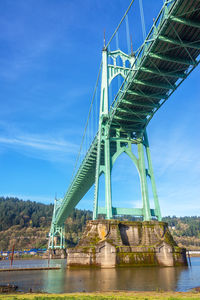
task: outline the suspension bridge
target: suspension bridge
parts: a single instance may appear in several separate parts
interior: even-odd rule
[[[153,116],[196,67],[199,63],[200,47],[200,0],[166,0],[163,5],[148,34],[146,35],[142,0],[139,0],[139,8],[141,20],[143,38],[143,42],[135,51],[131,42],[129,25],[131,9],[135,6],[133,0],[112,36],[106,45],[104,38],[104,46],[102,52],[102,59],[85,129],[76,163],[74,168],[71,182],[63,199],[55,200],[52,222],[49,237],[49,248],[65,248],[64,237],[64,222],[74,208],[95,183],[93,214],[93,220],[97,219],[99,214],[105,215],[106,219],[111,219],[117,215],[124,215],[141,216],[146,221],[153,219],[161,220],[161,215],[152,164],[146,128]],[[111,176],[111,171],[116,160],[122,153],[126,153],[135,165],[139,175],[140,181],[142,204],[141,208],[112,207]],[[99,185],[99,178],[103,173],[105,177],[105,207],[100,207],[98,202],[100,190]],[[125,25],[126,35],[127,53],[119,43],[119,32]],[[147,178],[150,177],[154,201],[154,209],[150,207]],[[116,93],[113,97],[113,81],[117,86]],[[59,237],[59,242],[55,243],[55,236]],[[123,81],[119,82],[122,76]]]

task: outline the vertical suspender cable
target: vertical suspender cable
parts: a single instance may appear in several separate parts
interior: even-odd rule
[[[95,122],[95,132],[99,131],[98,130],[98,86],[96,91],[95,98],[95,119],[96,117]]]
[[[88,123],[87,126],[85,138],[85,156],[87,152],[88,136]]]
[[[128,54],[130,55],[131,54],[131,50],[130,45],[131,44],[130,41],[130,32],[129,28],[128,13],[125,18],[126,24],[126,32],[127,46]]]
[[[87,133],[88,123],[91,111],[95,97],[96,92],[98,87],[99,81],[100,76],[102,68],[102,62],[101,62],[98,74],[96,83],[95,88],[92,99],[91,104],[89,110],[88,117],[86,123],[86,124],[83,135],[81,142],[80,148],[79,151],[75,164],[72,174],[71,178],[71,182],[73,178],[77,167],[80,156],[81,150],[84,146],[85,144],[86,148],[86,153],[87,151],[87,143],[86,139],[87,137]]]
[[[110,84],[109,86],[109,75],[110,77],[109,68],[108,70],[108,91],[109,89],[108,97],[109,95],[108,100],[108,108],[110,108],[110,104],[112,103],[113,94],[112,96],[112,85]],[[109,60],[111,60],[109,56],[108,57],[108,64],[111,64],[111,61]],[[110,44],[108,47],[108,52],[110,52]]]
[[[119,49],[119,35],[117,30],[116,34],[115,38],[116,36],[116,49]],[[120,76],[117,76],[118,82],[118,91],[120,89],[121,83]],[[116,58],[116,63],[118,63],[118,58]],[[115,95],[114,96],[115,98]]]
[[[89,149],[90,141],[90,136],[91,128],[90,130],[91,125],[90,127],[91,123],[91,112],[89,117],[88,124],[88,140],[87,151]]]
[[[144,41],[146,37],[146,30],[144,16],[143,4],[142,0],[139,0],[140,13],[142,26],[143,38]]]
[[[94,102],[92,106],[91,117],[91,142],[92,142],[94,135]]]
[[[132,0],[127,10],[122,18],[115,31],[111,37],[109,41],[106,46],[107,49],[108,46],[109,45],[116,34],[121,25],[123,21],[130,9],[132,5],[135,0]]]
[[[117,31],[116,34],[116,49],[119,49],[119,36]]]

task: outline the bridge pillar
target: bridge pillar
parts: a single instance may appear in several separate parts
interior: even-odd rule
[[[64,224],[60,226],[58,226],[55,222],[56,213],[58,209],[60,206],[59,200],[55,199],[54,203],[54,207],[52,221],[49,236],[48,249],[65,249],[65,229]]]
[[[113,215],[112,210],[112,203],[111,182],[111,165],[110,144],[110,140],[108,131],[107,127],[101,126],[101,128],[103,132],[103,134],[99,134],[98,148],[97,151],[96,171],[95,184],[94,203],[93,214],[93,220],[97,220],[99,211],[98,207],[99,187],[99,178],[103,172],[105,176],[105,197],[106,215],[106,219],[112,219]],[[102,157],[102,153],[101,146],[102,140],[104,143],[104,150],[103,159]]]
[[[112,219],[112,207],[111,184],[111,164],[110,147],[109,128],[107,123],[108,109],[108,69],[107,58],[108,54],[106,48],[103,48],[102,55],[102,74],[101,95],[100,106],[99,129],[98,135],[97,156],[96,165],[95,188],[94,203],[93,216],[93,220],[97,219],[98,213],[98,207],[99,185],[99,177],[103,172],[105,176],[105,193],[106,215],[106,219]],[[102,163],[101,150],[101,146],[103,141],[104,145],[104,160]]]
[[[149,200],[148,189],[146,174],[145,162],[144,151],[143,147],[144,147],[142,142],[138,144],[138,157],[139,169],[140,181],[142,197],[143,206],[143,210],[144,220],[147,221],[151,220],[151,216]]]
[[[48,248],[51,249],[65,249],[65,230],[64,225],[60,226],[56,225],[57,224],[53,224],[52,223],[51,228],[49,235],[49,239]]]
[[[108,129],[106,126],[105,139],[104,149],[105,157],[105,191],[106,209],[106,218],[108,219],[112,219],[113,215],[112,212],[112,203],[111,184],[111,164],[110,145],[110,141],[109,136]]]
[[[150,177],[152,188],[152,189],[154,200],[156,215],[158,219],[158,221],[160,221],[162,220],[160,207],[158,197],[156,186],[154,174],[153,169],[151,157],[150,152],[148,139],[146,131],[145,130],[144,136],[144,140],[146,152],[147,159],[148,165],[148,174]]]

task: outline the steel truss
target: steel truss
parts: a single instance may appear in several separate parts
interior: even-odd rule
[[[96,164],[95,187],[93,219],[97,219],[99,214],[105,214],[106,219],[111,219],[116,215],[125,215],[142,216],[145,221],[150,220],[154,217],[161,221],[161,215],[152,164],[147,135],[146,130],[141,138],[134,138],[131,133],[124,128],[113,128],[109,118],[108,103],[108,87],[114,78],[116,73],[123,72],[123,68],[120,69],[116,66],[116,72],[110,72],[109,68],[113,68],[114,67],[107,64],[108,58],[109,55],[113,57],[113,53],[109,53],[105,47],[102,54],[102,77],[101,94],[100,109],[99,128],[97,140],[97,159]],[[113,166],[116,160],[122,153],[126,153],[135,165],[139,175],[143,206],[141,209],[135,208],[116,208],[112,206],[111,175]],[[105,207],[98,207],[99,189],[99,178],[103,173],[105,176]],[[155,206],[155,209],[150,209],[147,180],[147,176],[149,176],[151,182]],[[127,58],[121,51],[116,52],[122,59],[124,65]],[[132,150],[132,144],[137,144],[138,158],[135,155]],[[134,58],[129,57],[132,66],[134,63]],[[145,167],[145,155],[149,166]],[[114,60],[114,66],[116,63]]]

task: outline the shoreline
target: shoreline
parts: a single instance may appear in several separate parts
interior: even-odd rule
[[[120,291],[116,290],[111,292],[101,292],[89,293],[85,292],[77,293],[50,294],[46,293],[23,293],[17,292],[10,294],[0,294],[0,300],[13,299],[25,299],[23,300],[30,299],[35,299],[39,300],[50,299],[85,299],[83,300],[90,299],[94,299],[98,300],[105,299],[117,299],[122,300],[127,299],[154,300],[161,299],[166,300],[187,299],[187,300],[191,299],[195,300],[200,298],[200,292],[194,290],[186,292],[161,291],[133,291],[129,292],[125,291]]]

